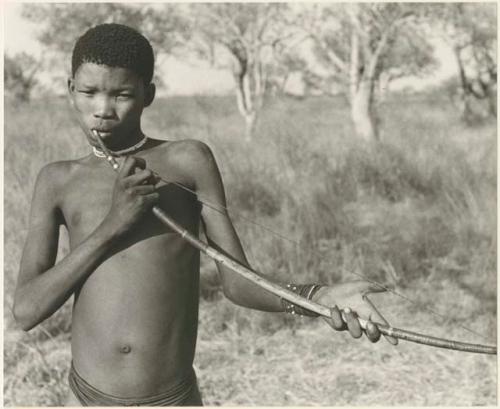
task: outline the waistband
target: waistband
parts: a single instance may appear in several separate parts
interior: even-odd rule
[[[177,406],[182,404],[190,395],[192,391],[197,385],[195,372],[192,368],[188,376],[166,391],[159,394],[147,397],[135,398],[121,398],[102,392],[84,380],[78,373],[72,362],[68,378],[70,388],[83,406]]]

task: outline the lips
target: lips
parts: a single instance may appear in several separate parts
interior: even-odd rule
[[[104,136],[109,135],[112,133],[112,129],[101,129],[93,128],[93,130],[97,131],[100,135]]]

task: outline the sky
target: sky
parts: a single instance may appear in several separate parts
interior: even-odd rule
[[[173,57],[167,57],[159,68],[159,74],[165,83],[168,94],[173,95],[214,94],[226,94],[232,91],[234,84],[232,76],[228,70],[216,69],[201,61],[190,64]],[[36,39],[37,26],[21,17],[22,2],[5,2],[2,6],[4,15],[4,41],[5,53],[14,54],[23,51],[39,58],[43,51]],[[422,79],[408,78],[399,80],[392,85],[393,90],[408,87],[418,89],[437,84],[457,73],[457,68],[452,51],[443,41],[433,41],[439,66],[432,74]],[[289,91],[300,90],[300,84],[292,78]],[[65,81],[56,82],[56,88],[60,88],[59,92],[64,92]],[[50,83],[49,74],[44,74],[40,77],[42,83]],[[65,77],[66,73],[61,72]]]

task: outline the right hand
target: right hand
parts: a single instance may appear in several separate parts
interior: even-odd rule
[[[116,233],[121,234],[125,233],[131,229],[159,200],[159,194],[156,190],[155,185],[159,180],[151,171],[145,168],[145,162],[142,158],[127,157],[121,166],[114,187],[110,211],[106,217],[105,221]]]

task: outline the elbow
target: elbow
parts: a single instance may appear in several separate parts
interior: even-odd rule
[[[223,293],[226,298],[233,303],[237,305],[241,305],[241,301],[239,296],[238,298],[237,290],[233,286],[225,284],[222,289],[223,289]]]
[[[24,331],[27,332],[33,328],[37,325],[35,314],[32,308],[26,303],[15,301],[12,310],[14,319],[18,327]]]
[[[223,286],[223,292],[225,297],[234,304],[241,307],[250,308],[255,308],[253,303],[248,297],[243,290],[242,292],[238,286]]]

